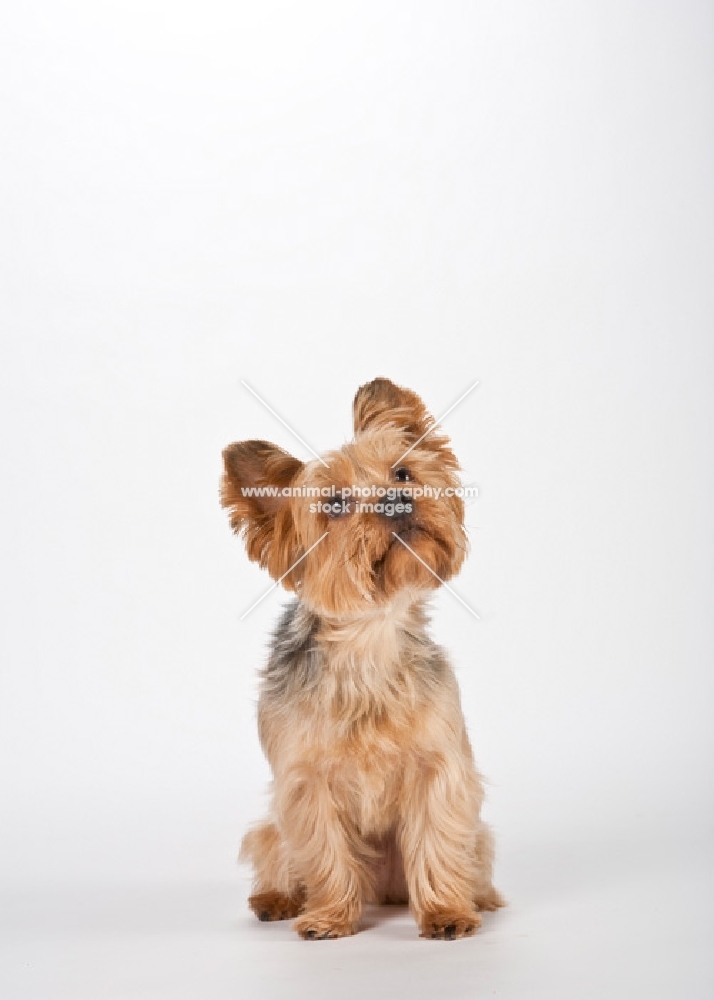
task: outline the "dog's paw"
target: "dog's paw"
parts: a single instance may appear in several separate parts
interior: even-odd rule
[[[499,891],[492,886],[489,887],[481,891],[476,892],[474,899],[474,903],[478,910],[485,911],[493,911],[508,904]]]
[[[305,912],[298,917],[293,926],[296,931],[302,938],[310,940],[324,940],[349,936],[355,933],[357,929],[356,922],[345,918],[338,914],[331,914]]]
[[[298,915],[302,906],[302,897],[298,894],[289,896],[277,891],[266,891],[249,896],[248,904],[260,921],[274,921],[290,919]]]
[[[440,911],[438,912],[424,914],[420,921],[420,936],[427,938],[445,940],[452,940],[473,935],[481,924],[481,917],[477,912]]]

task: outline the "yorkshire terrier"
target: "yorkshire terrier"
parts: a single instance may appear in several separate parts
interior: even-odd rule
[[[380,377],[360,387],[353,402],[354,440],[319,460],[303,463],[275,445],[258,440],[235,443],[225,449],[221,499],[234,531],[243,535],[248,555],[296,596],[279,621],[262,679],[258,710],[259,737],[274,776],[270,817],[245,835],[240,855],[254,867],[254,887],[248,903],[261,921],[295,918],[294,929],[305,939],[336,938],[356,933],[365,902],[409,904],[423,937],[451,940],[473,934],[481,923],[480,912],[505,905],[492,883],[493,837],[480,815],[483,791],[464,722],[456,679],[445,654],[427,635],[426,603],[431,592],[459,571],[467,548],[457,457],[417,394]],[[370,504],[354,497],[369,486]]]

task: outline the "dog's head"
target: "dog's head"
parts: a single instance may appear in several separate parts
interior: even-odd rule
[[[458,464],[446,437],[433,429],[435,422],[418,396],[382,377],[360,387],[353,402],[354,439],[341,449],[324,455],[326,466],[317,460],[303,463],[275,445],[262,441],[237,442],[225,449],[221,501],[229,511],[232,530],[243,535],[249,558],[268,569],[270,575],[316,610],[332,614],[352,613],[389,602],[400,590],[423,591],[435,588],[458,572],[465,554],[464,505],[459,493]]]

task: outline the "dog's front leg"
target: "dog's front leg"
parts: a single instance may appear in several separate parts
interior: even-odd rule
[[[335,938],[353,934],[357,929],[363,903],[369,888],[370,870],[367,861],[369,849],[364,845],[350,821],[347,812],[336,804],[336,795],[328,774],[318,765],[305,764],[291,769],[276,779],[275,800],[280,826],[290,850],[292,864],[306,890],[306,901],[303,910],[294,923],[295,930],[304,938],[317,939]]]
[[[480,802],[477,780],[466,760],[457,761],[442,757],[430,763],[419,761],[407,770],[400,800],[400,823],[398,833],[410,903],[423,937],[451,939],[472,935],[481,924],[481,918],[475,909],[473,888],[478,875],[475,854],[476,832]]]

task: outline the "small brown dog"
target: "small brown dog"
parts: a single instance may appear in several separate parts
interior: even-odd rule
[[[261,441],[238,442],[225,449],[221,498],[235,532],[243,534],[249,556],[298,597],[287,609],[275,634],[259,700],[259,736],[274,775],[272,816],[245,836],[241,855],[254,863],[255,881],[249,904],[261,921],[297,917],[294,927],[303,938],[336,938],[356,932],[364,902],[409,903],[423,937],[451,939],[473,934],[482,920],[477,910],[492,910],[504,904],[492,881],[493,848],[491,832],[480,818],[483,793],[464,723],[456,680],[443,651],[427,635],[425,606],[429,593],[460,570],[466,547],[457,459],[417,395],[380,377],[360,388],[353,403],[355,439],[338,451],[304,464],[273,444]],[[369,490],[371,504],[351,499]]]

